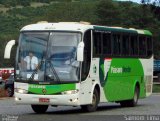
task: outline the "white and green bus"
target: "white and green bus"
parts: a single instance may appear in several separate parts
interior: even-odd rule
[[[120,103],[121,106],[136,106],[138,99],[147,97],[152,94],[153,70],[153,58],[152,35],[150,31],[146,30],[128,29],[120,27],[114,27],[91,25],[84,22],[66,22],[52,23],[43,22],[35,24],[29,25],[22,28],[20,34],[19,41],[11,40],[6,46],[4,58],[10,58],[10,52],[13,45],[17,44],[17,50],[15,72],[15,100],[17,104],[30,104],[33,110],[37,113],[45,113],[49,106],[58,106],[62,105],[69,106],[81,106],[82,109],[88,111],[95,111],[100,102],[113,102]],[[38,59],[37,67],[33,70],[28,70],[24,61],[24,59],[31,51]]]

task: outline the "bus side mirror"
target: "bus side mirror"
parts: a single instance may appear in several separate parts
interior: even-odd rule
[[[11,50],[12,48],[16,43],[16,41],[14,40],[10,40],[7,44],[5,48],[4,55],[5,60],[6,59],[10,59]]]
[[[81,42],[78,44],[77,53],[77,61],[81,61],[81,63],[84,59],[84,44],[85,43]]]

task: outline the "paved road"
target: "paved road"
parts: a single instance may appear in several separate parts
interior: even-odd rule
[[[80,107],[61,106],[57,107],[49,107],[49,108],[45,114],[40,114],[42,115],[36,114],[31,109],[30,105],[16,105],[14,102],[14,98],[1,98],[0,101],[0,114],[2,114],[0,118],[0,120],[5,121],[6,118],[12,118],[16,121],[59,121],[57,120],[64,121],[75,121],[73,120],[82,121],[96,121],[101,120],[99,121],[104,121],[111,120],[109,121],[116,120],[120,120],[118,121],[125,120],[135,119],[135,118],[143,120],[148,120],[148,121],[152,119],[156,120],[160,120],[160,95],[156,94],[154,94],[149,97],[144,99],[139,100],[139,102],[138,106],[129,108],[123,108],[119,106],[121,105],[114,103],[106,103],[100,104],[97,111],[95,112],[89,113],[85,113],[80,110]]]

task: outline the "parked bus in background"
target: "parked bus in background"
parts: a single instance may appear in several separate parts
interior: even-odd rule
[[[154,66],[153,73],[154,78],[158,78],[154,80],[160,82],[160,60],[156,60],[155,58],[154,62]]]
[[[145,30],[129,29],[118,27],[114,27],[91,25],[85,22],[69,22],[49,23],[45,22],[25,26],[21,30],[17,50],[15,74],[15,100],[17,104],[30,104],[33,110],[37,113],[45,113],[49,105],[59,106],[60,105],[81,106],[82,109],[86,111],[95,111],[100,102],[114,102],[119,103],[123,106],[136,106],[139,98],[144,98],[148,96],[152,93],[153,71],[153,58],[152,35],[151,31]],[[10,58],[10,51],[16,40],[12,40],[6,45],[5,58]],[[30,51],[38,60],[38,64],[36,59],[26,61],[25,57],[29,55]],[[37,64],[36,69],[31,70],[32,66],[31,63]],[[27,67],[29,63],[31,68]]]

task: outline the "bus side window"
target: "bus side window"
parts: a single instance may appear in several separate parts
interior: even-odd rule
[[[129,41],[130,39],[128,35],[123,35],[122,38],[122,55],[127,56],[129,55]]]
[[[146,46],[147,42],[146,37],[142,36],[140,36],[139,39],[139,56],[146,57],[147,53],[147,44]]]
[[[103,51],[102,50],[103,55],[111,55],[111,33],[103,33],[103,37],[102,41]]]
[[[130,39],[130,55],[131,57],[138,56],[138,41],[137,36],[131,36]]]
[[[121,39],[120,34],[113,34],[112,46],[113,56],[120,56],[121,50]]]
[[[152,38],[151,37],[147,37],[147,56],[150,57],[152,55],[153,51],[153,45]]]
[[[93,32],[93,56],[96,57],[100,55],[101,55],[101,42],[102,36],[101,32]]]
[[[82,63],[82,73],[81,71],[82,81],[84,81],[86,79],[89,73],[91,60],[91,30],[87,30],[89,31],[85,32],[84,39],[84,61]]]

